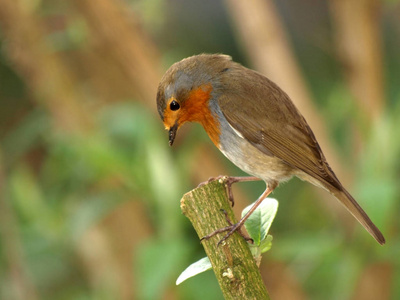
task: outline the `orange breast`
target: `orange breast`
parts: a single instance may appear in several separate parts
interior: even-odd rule
[[[212,89],[211,85],[203,85],[198,88],[190,92],[189,96],[183,104],[182,110],[182,114],[180,117],[180,123],[182,124],[185,122],[198,122],[202,125],[212,141],[219,149],[219,144],[220,128],[219,123],[216,118],[211,112],[209,108],[209,101],[211,97],[211,93]]]

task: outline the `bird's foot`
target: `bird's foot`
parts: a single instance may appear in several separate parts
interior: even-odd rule
[[[225,218],[229,226],[224,227],[216,230],[210,234],[203,237],[202,237],[200,241],[207,240],[219,233],[225,232],[229,232],[217,243],[217,247],[218,246],[229,238],[234,232],[238,232],[245,240],[250,242],[252,243],[254,242],[252,238],[243,233],[242,229],[242,225],[245,223],[241,220],[237,223],[236,224],[232,224],[232,223],[228,216],[227,212],[223,209],[220,210],[225,214]]]
[[[209,183],[213,181],[217,180],[222,183],[225,183],[227,190],[228,194],[228,198],[231,203],[232,207],[234,206],[234,199],[232,190],[232,186],[234,183],[248,181],[256,181],[261,180],[260,178],[256,177],[237,177],[233,176],[219,175],[221,176],[213,177],[209,178],[208,180],[199,184],[198,187],[200,187]]]
[[[209,183],[213,181],[220,180],[222,182],[223,182],[229,178],[230,178],[229,176],[225,175],[220,175],[215,177],[211,177],[206,181],[202,182],[197,186],[200,187]]]
[[[209,183],[217,180],[221,183],[225,183],[227,190],[228,194],[228,198],[231,203],[232,207],[234,206],[234,199],[233,195],[232,188],[231,189],[233,183],[238,182],[236,179],[240,177],[231,177],[224,175],[220,175],[216,177],[211,177],[206,181],[199,184],[198,187],[200,187]]]

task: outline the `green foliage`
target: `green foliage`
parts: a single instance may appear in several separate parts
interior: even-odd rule
[[[162,298],[163,292],[168,286],[170,282],[170,278],[176,275],[177,268],[183,264],[181,258],[188,255],[191,247],[182,241],[172,240],[154,240],[143,243],[138,250],[138,254],[136,258],[138,267],[137,267],[136,272],[138,280],[138,286],[140,286],[138,298],[145,300],[158,299]]]
[[[142,299],[154,299],[154,293],[161,294],[175,274],[179,259],[194,249],[182,241],[182,219],[177,199],[182,195],[187,181],[174,162],[166,137],[157,119],[152,118],[144,108],[134,104],[122,103],[102,108],[97,115],[99,130],[90,137],[60,134],[50,131],[49,122],[46,115],[35,111],[26,117],[26,121],[3,139],[3,147],[7,156],[13,159],[6,162],[12,167],[8,177],[9,198],[17,215],[30,271],[44,298],[51,295],[52,286],[60,286],[64,293],[75,293],[83,295],[86,288],[85,281],[75,282],[85,276],[75,254],[76,243],[81,243],[85,232],[100,223],[119,206],[135,197],[143,198],[155,222],[158,239],[151,243],[143,243],[136,257],[143,285],[139,285],[138,294]],[[33,170],[21,157],[28,151],[37,147],[45,148],[47,152],[41,167],[38,171]],[[159,281],[155,280],[154,274],[159,274]],[[75,287],[75,292],[68,288]]]

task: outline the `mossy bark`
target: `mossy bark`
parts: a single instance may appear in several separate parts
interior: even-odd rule
[[[209,258],[225,299],[270,299],[265,286],[263,282],[258,268],[246,242],[239,234],[235,233],[219,246],[217,246],[218,241],[227,233],[221,233],[207,240],[203,240],[202,243],[206,253]],[[200,238],[228,225],[224,215],[221,211],[222,208],[227,212],[229,217],[232,222],[237,222],[228,199],[225,183],[221,180],[211,182],[193,190],[184,195],[181,201],[181,208],[184,214],[188,217]]]

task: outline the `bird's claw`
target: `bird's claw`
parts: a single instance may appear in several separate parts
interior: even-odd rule
[[[228,232],[217,244],[217,246],[219,246],[229,238],[234,232],[238,232],[245,240],[249,242],[254,243],[253,239],[244,234],[241,228],[243,224],[239,221],[238,223],[234,224],[232,224],[232,223],[228,216],[227,212],[223,209],[220,210],[225,214],[225,218],[229,226],[224,227],[216,230],[210,234],[205,236],[200,239],[200,241],[207,240],[219,233],[225,232],[228,231]]]
[[[213,181],[217,181],[215,180],[221,181],[221,183],[225,181],[227,179],[231,177],[224,175],[220,175],[215,177],[211,177],[206,181],[202,182],[196,187],[200,187],[209,183]]]
[[[219,180],[218,181],[221,183],[225,183],[227,190],[228,194],[228,198],[231,203],[232,208],[234,205],[234,199],[232,189],[232,184],[238,182],[237,177],[232,177],[224,175],[220,175],[216,177],[211,177],[206,181],[199,184],[198,187],[204,186],[205,185],[213,181]]]

